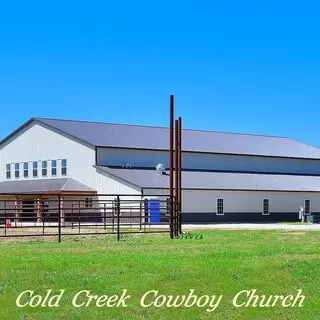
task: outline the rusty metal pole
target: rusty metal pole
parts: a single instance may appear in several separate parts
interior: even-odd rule
[[[172,240],[174,238],[173,225],[173,157],[174,137],[174,108],[174,96],[170,94],[170,125],[169,132],[170,130],[169,149],[169,158],[170,184],[169,189],[170,187],[170,209],[171,213],[170,214],[171,219],[170,224],[170,236]]]
[[[179,154],[178,139],[178,135],[179,129],[178,120],[175,120],[175,154],[174,152],[175,158],[175,164],[174,168],[175,180],[175,200],[174,213],[175,211],[174,218],[175,216],[174,222],[175,236],[178,236],[178,232],[179,230],[178,226],[179,222],[178,215],[179,201],[178,203],[179,195],[179,180],[178,182],[179,176],[179,159],[178,152]]]
[[[179,192],[178,199],[179,199],[178,203],[179,227],[179,234],[183,233],[182,232],[182,219],[181,215],[182,207],[182,119],[180,116],[178,119],[178,129],[179,127],[178,134],[178,159],[178,169],[179,167],[178,174],[178,190],[179,188],[178,194]]]

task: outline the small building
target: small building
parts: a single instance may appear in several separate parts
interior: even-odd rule
[[[163,197],[168,196],[169,178],[168,174],[161,175],[155,169],[160,162],[168,170],[169,150],[169,128],[41,118],[32,118],[0,142],[0,201],[3,209],[5,200],[11,203],[17,215],[30,216],[30,219],[39,220],[44,207],[49,205],[50,201],[56,201],[53,195],[58,194],[72,202],[69,207],[80,206],[90,209],[94,200],[107,195],[126,195],[135,199],[141,199],[148,195]],[[230,221],[298,221],[300,205],[304,208],[306,214],[320,214],[320,150],[316,148],[285,137],[242,134],[184,129],[182,133],[182,221],[186,223],[208,223]]]

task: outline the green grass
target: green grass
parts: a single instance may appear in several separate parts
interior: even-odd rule
[[[84,238],[77,239],[65,238],[60,245],[55,240],[7,241],[0,242],[0,319],[166,319],[304,319],[308,320],[319,319],[320,295],[320,248],[320,232],[248,231],[201,231],[203,240],[170,240],[167,235],[126,236],[118,243],[114,237]],[[224,295],[220,305],[215,311],[209,313],[203,308],[194,307],[168,308],[142,308],[139,304],[140,297],[147,291],[153,289],[167,295],[188,294],[189,289],[195,289],[196,295]],[[246,289],[257,289],[258,293],[270,295],[295,294],[298,289],[302,289],[306,299],[303,308],[286,308],[281,307],[269,308],[235,308],[232,304],[232,298],[238,291]],[[88,290],[97,295],[111,295],[120,293],[125,288],[132,297],[127,308],[99,308],[94,305],[87,308],[74,308],[71,303],[73,297],[79,290]],[[33,290],[38,294],[44,295],[47,289],[52,289],[56,294],[61,288],[66,290],[58,308],[27,307],[19,309],[15,304],[16,298],[23,290]]]

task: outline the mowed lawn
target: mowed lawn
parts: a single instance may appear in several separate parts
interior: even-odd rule
[[[220,230],[202,231],[203,239],[170,240],[167,235],[126,236],[118,243],[114,237],[80,238],[64,238],[62,243],[58,244],[56,240],[34,240],[30,241],[0,240],[0,319],[238,319],[320,319],[320,232],[248,231],[224,231]],[[214,312],[208,312],[203,308],[196,307],[186,308],[153,307],[143,308],[139,302],[142,295],[149,290],[158,290],[159,294],[172,295],[188,294],[190,289],[195,289],[196,295],[223,295],[220,305]],[[298,289],[302,289],[306,299],[303,307],[285,308],[281,307],[269,308],[236,308],[231,304],[234,296],[238,291],[256,289],[258,293],[269,295],[283,295],[296,294]],[[72,306],[72,300],[75,294],[82,290],[88,290],[97,295],[109,295],[120,294],[125,288],[131,296],[127,308],[112,308],[92,306],[76,308]],[[17,296],[25,290],[34,290],[36,294],[45,295],[47,289],[52,289],[55,295],[61,288],[65,291],[58,308],[40,307],[17,308],[16,303]]]

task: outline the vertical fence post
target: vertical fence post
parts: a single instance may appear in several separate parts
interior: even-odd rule
[[[169,229],[170,227],[170,201],[169,203],[170,199],[169,201],[170,198],[166,198],[166,217],[169,217],[168,221],[165,222],[169,222]]]
[[[6,203],[6,199],[4,202],[4,218],[5,232],[5,237],[7,234],[6,226],[7,224],[7,216]]]
[[[117,240],[120,241],[120,198],[118,194],[116,202],[117,222]]]
[[[58,242],[61,243],[61,196],[59,193],[58,198]]]
[[[44,202],[42,202],[42,214],[43,228],[43,236],[45,233],[45,219],[44,206]]]
[[[141,198],[140,202],[139,206],[140,206],[139,214],[139,218],[140,230],[142,229],[142,201],[143,201]]]
[[[106,230],[106,203],[104,203],[104,230]]]
[[[77,215],[78,217],[78,232],[80,236],[81,233],[81,209],[80,211],[81,203],[79,199],[78,202],[78,211],[77,209],[78,213]]]
[[[112,233],[115,233],[115,223],[114,219],[115,221],[116,209],[116,205],[115,201],[117,200],[112,200]]]

